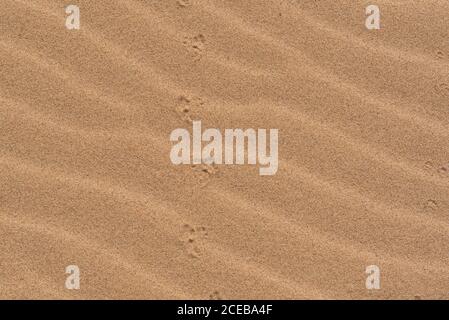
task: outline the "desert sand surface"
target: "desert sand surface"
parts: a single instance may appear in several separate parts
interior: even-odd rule
[[[445,0],[410,1],[313,0],[291,1],[259,0],[231,1],[209,0],[75,0],[1,0],[0,21],[0,299],[449,299],[449,2]],[[206,128],[279,128],[279,170],[274,176],[260,176],[254,165],[172,165],[170,134],[175,128],[191,128],[193,120],[200,120]],[[365,9],[371,3],[381,7],[381,30],[366,30]],[[80,6],[81,29],[67,30],[65,9],[70,3]],[[80,290],[68,290],[65,286],[67,265],[80,266]],[[367,290],[365,268],[370,265],[380,266],[380,290]]]

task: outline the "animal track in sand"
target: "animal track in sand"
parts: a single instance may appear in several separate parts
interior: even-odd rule
[[[191,100],[188,98],[184,96],[180,96],[178,99],[179,102],[176,108],[177,113],[178,113],[183,121],[190,122],[192,122],[190,115],[191,108],[190,105]]]
[[[214,291],[213,293],[209,295],[209,300],[223,300],[222,296],[221,295],[218,291]]]
[[[191,4],[190,0],[177,0],[177,5],[182,8],[188,7],[192,5]]]
[[[440,175],[444,177],[445,177],[449,176],[449,163],[445,164],[446,165],[441,165],[438,167],[434,165],[431,161],[426,161],[424,165],[424,168],[427,170],[435,172],[435,171]]]
[[[203,52],[205,49],[205,45],[206,41],[204,35],[202,34],[198,34],[198,35],[191,37],[185,37],[183,41],[183,44],[188,47],[191,52],[192,52],[194,56],[194,60],[197,61],[201,59]]]
[[[189,256],[195,258],[199,258],[201,254],[202,241],[207,238],[208,234],[204,226],[194,227],[188,224],[184,224],[183,228],[184,230],[184,234],[183,241],[185,245],[187,252]]]
[[[192,111],[197,112],[199,108],[203,106],[205,102],[201,98],[197,97],[195,97],[191,98],[184,95],[181,95],[178,99],[178,103],[176,107],[176,111],[182,120],[188,122],[188,123],[192,123]]]
[[[207,164],[201,163],[203,164],[192,164],[191,167],[194,170],[195,174],[199,180],[201,188],[203,188],[207,186],[213,176],[217,174],[218,170],[218,168],[216,164]]]
[[[424,207],[427,210],[437,210],[439,206],[438,205],[437,201],[436,201],[432,199],[428,199]]]
[[[447,165],[441,166],[438,170],[438,172],[440,175],[447,176],[449,175],[449,164],[445,164]]]
[[[217,168],[215,164],[202,164],[196,165],[198,164],[193,164],[192,167],[193,169],[209,175],[212,175],[216,173],[218,169]]]
[[[437,58],[442,59],[446,58],[445,57],[445,53],[443,51],[439,50],[436,52],[436,54]]]

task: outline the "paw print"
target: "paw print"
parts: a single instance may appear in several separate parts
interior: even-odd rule
[[[205,103],[200,97],[191,98],[184,95],[181,95],[178,99],[178,103],[176,109],[177,114],[179,115],[182,120],[188,122],[188,123],[192,123],[192,108],[193,110],[194,111],[198,111]]]
[[[207,186],[210,182],[213,176],[217,174],[218,170],[218,168],[216,164],[207,164],[204,163],[200,164],[195,164],[191,165],[191,166],[194,171],[195,176],[196,176],[200,183],[200,187],[203,188]]]
[[[220,294],[218,291],[215,291],[209,295],[209,300],[223,300],[222,296]]]
[[[433,211],[438,209],[438,205],[437,201],[436,201],[432,199],[428,199],[424,207],[427,210],[431,210]]]
[[[206,41],[204,36],[203,34],[199,34],[193,37],[188,37],[184,38],[183,43],[183,44],[189,48],[194,55],[194,60],[196,61],[200,60],[204,50]]]
[[[194,227],[188,224],[183,225],[184,233],[184,242],[188,255],[193,258],[199,258],[201,254],[202,246],[201,242],[206,239],[208,234],[205,227],[203,226],[198,227]]]

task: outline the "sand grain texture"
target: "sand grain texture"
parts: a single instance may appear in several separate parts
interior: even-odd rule
[[[0,22],[0,298],[50,299],[179,298],[206,299],[448,299],[449,289],[449,2],[444,0],[376,1],[382,12],[382,29],[369,32],[364,25],[366,1],[182,0],[151,1],[137,0],[76,0],[81,10],[81,30],[65,29],[65,7],[73,2],[57,0],[2,0]],[[176,128],[191,128],[191,120],[201,120],[204,128],[279,128],[279,173],[261,178],[255,166],[174,166],[170,161],[170,132]],[[65,266],[75,264],[81,268],[81,290],[65,290]],[[381,290],[365,289],[366,266],[375,264],[381,268]]]

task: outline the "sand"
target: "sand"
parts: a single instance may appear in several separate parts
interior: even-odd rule
[[[375,1],[381,10],[381,30],[365,29],[365,7],[373,2],[356,0],[318,1],[123,0],[119,1],[3,0],[0,17],[0,299],[449,299],[449,42],[449,2],[445,0]],[[208,128],[279,128],[279,169],[274,176],[260,176],[255,165],[173,165],[170,160],[170,132],[177,128],[191,128],[191,120],[199,120]],[[74,3],[81,8],[81,30],[66,30],[65,6]],[[68,290],[65,286],[67,265],[77,265],[80,270],[80,290]],[[380,290],[368,290],[365,285],[367,265],[380,267]]]

